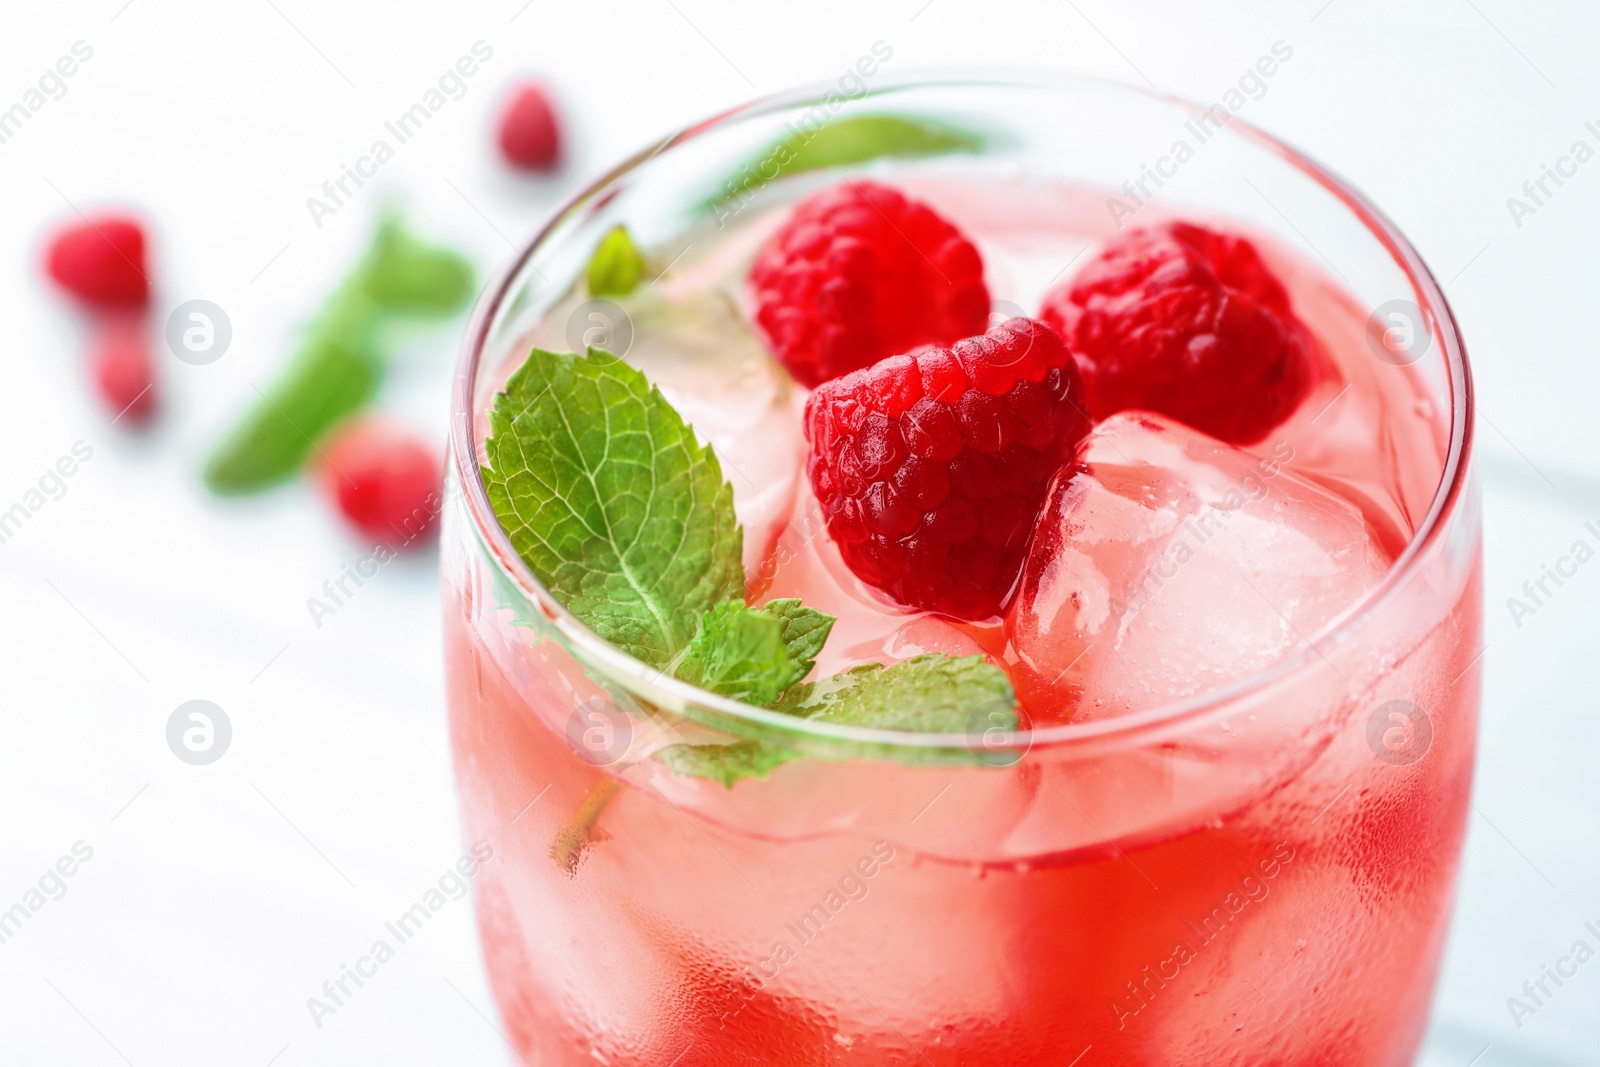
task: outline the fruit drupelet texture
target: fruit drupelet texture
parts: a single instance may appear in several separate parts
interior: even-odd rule
[[[990,305],[979,252],[963,234],[929,207],[889,187],[866,180],[849,180],[801,201],[790,218],[758,252],[750,274],[756,321],[777,358],[808,388],[923,344],[949,344],[985,330]]]
[[[1040,318],[1056,328],[1072,352],[1084,381],[1089,413],[1098,421],[1125,409],[1141,409],[1166,414],[1230,444],[1249,444],[1260,440],[1299,406],[1314,385],[1311,338],[1292,310],[1288,296],[1249,241],[1184,222],[1133,231],[1114,240],[1074,277],[1046,296]]]
[[[925,345],[820,385],[806,404],[805,427],[810,449],[807,474],[841,554],[856,575],[904,605],[970,619],[984,619],[999,613],[1021,566],[1030,532],[1052,474],[1069,460],[1090,426],[1081,401],[1082,384],[1072,360],[1055,331],[1037,321],[1016,317],[982,335],[966,338],[949,347]]]

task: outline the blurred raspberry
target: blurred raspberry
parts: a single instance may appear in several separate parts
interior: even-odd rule
[[[89,219],[61,231],[50,241],[45,262],[50,276],[65,290],[92,308],[122,309],[144,307],[148,301],[150,288],[145,265],[146,238],[137,220],[122,216],[109,215]]]
[[[512,93],[501,117],[498,135],[499,146],[506,161],[516,168],[528,171],[551,171],[559,165],[561,150],[561,135],[555,109],[547,91],[539,85],[526,83],[517,87]]]
[[[93,323],[90,341],[89,372],[91,384],[115,423],[138,428],[149,422],[157,410],[158,397],[154,382],[154,369],[148,325],[142,315],[114,315]]]
[[[320,474],[324,489],[347,520],[363,535],[396,550],[415,547],[431,533],[442,506],[441,463],[437,448],[410,429],[381,417],[359,416],[329,436],[320,448],[323,458]]]

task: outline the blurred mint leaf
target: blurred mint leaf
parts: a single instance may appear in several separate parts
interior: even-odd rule
[[[380,327],[394,315],[443,315],[459,309],[473,295],[473,273],[466,260],[453,251],[422,242],[405,231],[393,217],[383,219],[365,256],[318,312],[288,365],[207,459],[201,475],[212,492],[230,495],[259,491],[292,476],[304,466],[320,438],[339,421],[363,408],[378,391],[384,366],[381,356]]]
[[[367,337],[357,331],[348,331],[345,338],[312,333],[284,373],[261,394],[257,404],[210,456],[201,474],[208,487],[217,494],[234,495],[259,490],[293,475],[302,467],[313,450],[315,440],[337,422],[363,407],[378,389],[382,364]]]
[[[382,310],[391,313],[417,315],[443,315],[456,311],[470,299],[474,290],[473,270],[467,261],[454,251],[425,243],[409,233],[392,216],[381,223],[373,244],[357,272],[362,293]]]
[[[586,274],[588,291],[592,297],[626,296],[636,288],[648,267],[644,258],[625,226],[619,225],[609,231],[601,241],[587,266]]]
[[[893,114],[865,114],[830,120],[809,131],[797,130],[760,151],[704,205],[708,208],[734,196],[740,196],[778,178],[807,171],[860,163],[880,158],[919,158],[959,152],[978,152],[985,147],[986,139],[975,132],[931,119]]]
[[[625,652],[654,666],[665,667],[694,638],[702,614],[722,601],[743,595],[742,534],[734,513],[733,494],[710,447],[699,444],[688,425],[640,372],[606,351],[590,348],[584,356],[535,350],[510,379],[491,410],[483,476],[491,505],[514,546],[536,575],[583,623]]]
[[[726,744],[696,745],[675,745],[661,750],[656,756],[679,776],[704,778],[720,782],[729,788],[744,777],[764,777],[780,764],[798,755],[765,742],[744,740]]]

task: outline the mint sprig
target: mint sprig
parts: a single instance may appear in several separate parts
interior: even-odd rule
[[[231,495],[259,491],[290,477],[303,467],[322,436],[340,420],[362,408],[376,393],[384,370],[379,333],[381,327],[399,318],[444,316],[458,310],[473,294],[473,272],[468,262],[454,251],[422,242],[407,232],[394,217],[386,217],[379,226],[370,249],[313,320],[296,355],[209,457],[201,475],[212,492]]]
[[[711,448],[698,442],[689,426],[639,371],[607,352],[591,347],[584,356],[535,350],[510,379],[491,411],[484,479],[490,503],[517,551],[554,595],[597,634],[634,657],[658,667],[666,666],[694,638],[701,614],[727,598],[743,598],[742,533],[735,516],[732,491]]]
[[[742,534],[717,458],[641,373],[607,352],[592,348],[582,355],[534,350],[495,400],[483,474],[490,502],[514,546],[542,582],[588,627],[629,654],[711,692],[810,721],[876,729],[957,733],[1016,728],[1015,695],[1006,674],[980,657],[923,656],[890,666],[869,663],[818,681],[805,682],[836,620],[791,598],[752,608],[743,601]],[[726,743],[666,745],[655,756],[678,774],[720,781],[730,787],[745,777],[760,777],[801,754],[775,729]],[[573,871],[609,793],[561,832],[558,862]]]

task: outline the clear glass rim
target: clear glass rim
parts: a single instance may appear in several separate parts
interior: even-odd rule
[[[605,195],[614,183],[673,146],[741,119],[820,103],[834,83],[823,82],[760,97],[683,128],[632,155],[567,199],[482,292],[473,310],[459,356],[453,388],[449,456],[476,536],[502,574],[585,658],[641,698],[670,706],[693,706],[763,730],[819,741],[895,749],[972,751],[971,735],[964,733],[928,733],[820,724],[726,698],[673,678],[617,649],[572,615],[531,572],[494,516],[479,469],[475,437],[474,388],[488,336],[522,269],[555,230],[580,209]],[[1391,256],[1437,324],[1449,378],[1451,417],[1449,445],[1439,484],[1422,523],[1381,580],[1298,651],[1227,687],[1134,713],[1088,722],[985,734],[984,750],[994,753],[1129,739],[1222,709],[1322,661],[1323,649],[1347,640],[1399,593],[1446,529],[1467,487],[1473,440],[1473,384],[1465,350],[1453,312],[1431,271],[1395,224],[1351,184],[1305,154],[1242,119],[1234,118],[1227,129],[1282,159],[1324,188],[1348,209]],[[985,87],[1051,91],[1074,85],[1099,85],[1197,113],[1207,110],[1204,104],[1107,78],[1063,73],[1017,75],[935,69],[889,77],[867,97],[920,88]]]

